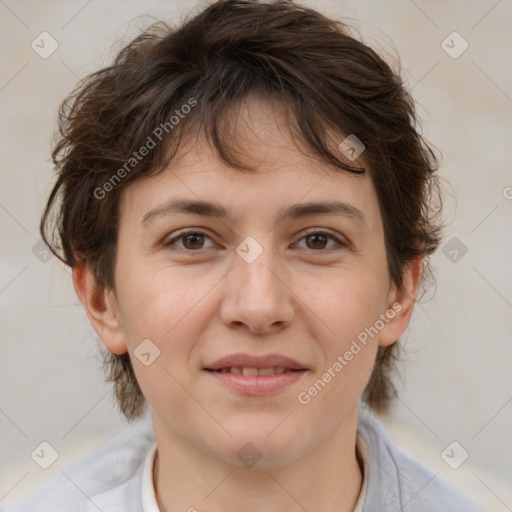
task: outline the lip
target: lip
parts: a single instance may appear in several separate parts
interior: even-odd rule
[[[226,356],[207,366],[203,370],[218,382],[228,387],[232,390],[243,395],[256,396],[264,396],[273,394],[298,381],[308,370],[308,369],[296,361],[286,356],[275,354],[268,354],[261,356],[255,356],[248,354],[239,353]],[[239,367],[262,368],[283,367],[286,369],[283,373],[272,375],[268,375],[246,376],[241,374],[231,373],[223,373],[213,370],[218,370],[228,367]]]
[[[283,367],[290,370],[307,370],[306,367],[293,359],[279,354],[268,354],[260,356],[252,355],[244,353],[237,353],[225,356],[211,364],[205,366],[205,370],[219,370],[228,367],[243,367],[260,368]]]
[[[233,390],[244,395],[257,396],[263,396],[272,394],[279,391],[297,381],[308,371],[306,370],[287,370],[281,374],[269,375],[247,376],[239,374],[218,372],[204,369],[205,373]]]

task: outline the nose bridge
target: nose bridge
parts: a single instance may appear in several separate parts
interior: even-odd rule
[[[258,235],[259,242],[252,236],[246,237],[239,245],[236,250],[237,254],[235,261],[235,271],[238,282],[242,288],[247,288],[244,291],[246,295],[254,295],[255,299],[261,293],[265,294],[267,301],[272,300],[276,294],[280,294],[280,288],[282,285],[271,270],[277,265],[277,259],[273,249],[270,236],[266,236],[264,241],[262,235]]]
[[[278,277],[281,266],[273,249],[270,236],[258,235],[258,242],[255,237],[247,237],[237,246],[232,270],[229,274],[229,282],[225,304],[223,311],[225,321],[229,322],[244,323],[253,331],[262,332],[278,325],[282,326],[290,322],[293,314],[293,309],[287,289]]]

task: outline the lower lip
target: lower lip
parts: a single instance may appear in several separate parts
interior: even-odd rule
[[[291,371],[286,371],[280,374],[272,375],[245,376],[241,374],[227,373],[205,370],[209,374],[223,384],[242,394],[254,396],[261,396],[268,395],[280,390],[297,381],[305,374],[307,370]]]

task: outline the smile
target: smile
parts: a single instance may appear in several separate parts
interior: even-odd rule
[[[219,383],[238,393],[251,396],[263,396],[275,393],[298,381],[308,371],[305,369],[297,369],[297,370],[281,367],[256,368],[252,367],[227,367],[217,370],[206,370],[207,374],[214,378]]]
[[[267,375],[272,375],[284,373],[288,369],[284,367],[270,367],[266,368],[244,367],[227,367],[214,371],[218,371],[222,373],[228,373],[241,374],[246,376]]]

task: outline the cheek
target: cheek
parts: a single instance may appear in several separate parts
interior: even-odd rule
[[[136,378],[147,401],[158,410],[172,406],[173,414],[185,414],[190,404],[190,397],[179,383],[185,383],[189,377],[190,368],[189,354],[202,329],[200,318],[205,318],[201,315],[200,298],[205,294],[200,287],[192,286],[184,279],[176,278],[164,280],[160,274],[139,272],[131,274],[129,278],[124,281],[123,298],[120,309],[127,344]],[[136,355],[141,353],[140,347],[143,340],[152,340],[148,350],[151,359],[157,354],[153,361],[147,365]]]
[[[322,353],[322,367],[317,369],[320,380],[317,387],[323,390],[318,393],[323,395],[319,402],[335,404],[350,401],[361,394],[365,387],[372,371],[378,346],[378,337],[373,329],[382,311],[385,295],[384,279],[378,280],[371,272],[359,273],[353,271],[349,273],[340,274],[339,278],[330,280],[328,285],[323,287],[321,292],[310,293],[305,302],[309,302],[311,310],[316,314],[308,317],[322,319],[312,323],[313,336],[317,341]]]
[[[317,333],[326,343],[330,350],[340,351],[368,327],[374,325],[380,314],[384,312],[382,308],[385,303],[386,294],[384,273],[380,278],[369,271],[358,271],[354,269],[340,271],[323,282],[324,286],[311,286],[311,283],[304,283],[302,289],[309,290],[303,299],[318,320],[315,324],[323,331]]]
[[[135,373],[143,392],[151,403],[153,397],[168,402],[177,398],[183,391],[177,382],[184,383],[190,379],[190,373],[195,370],[194,363],[191,357],[194,347],[201,338],[211,319],[212,311],[207,309],[219,278],[211,274],[195,280],[186,270],[177,272],[170,268],[157,270],[153,269],[143,270],[141,265],[136,273],[134,264],[132,270],[125,268],[127,278],[122,281],[120,309],[127,344],[130,352]],[[150,366],[146,366],[137,359],[138,346],[148,338],[157,348],[158,356]]]
[[[121,292],[123,299],[121,312],[132,344],[141,336],[153,339],[159,345],[164,342],[171,343],[173,334],[183,329],[183,325],[191,326],[190,318],[195,315],[195,311],[200,304],[201,300],[215,284],[212,278],[198,279],[187,273],[186,269],[178,271],[172,268],[162,269],[145,269],[141,266],[137,269],[134,264],[133,268],[126,269]]]

